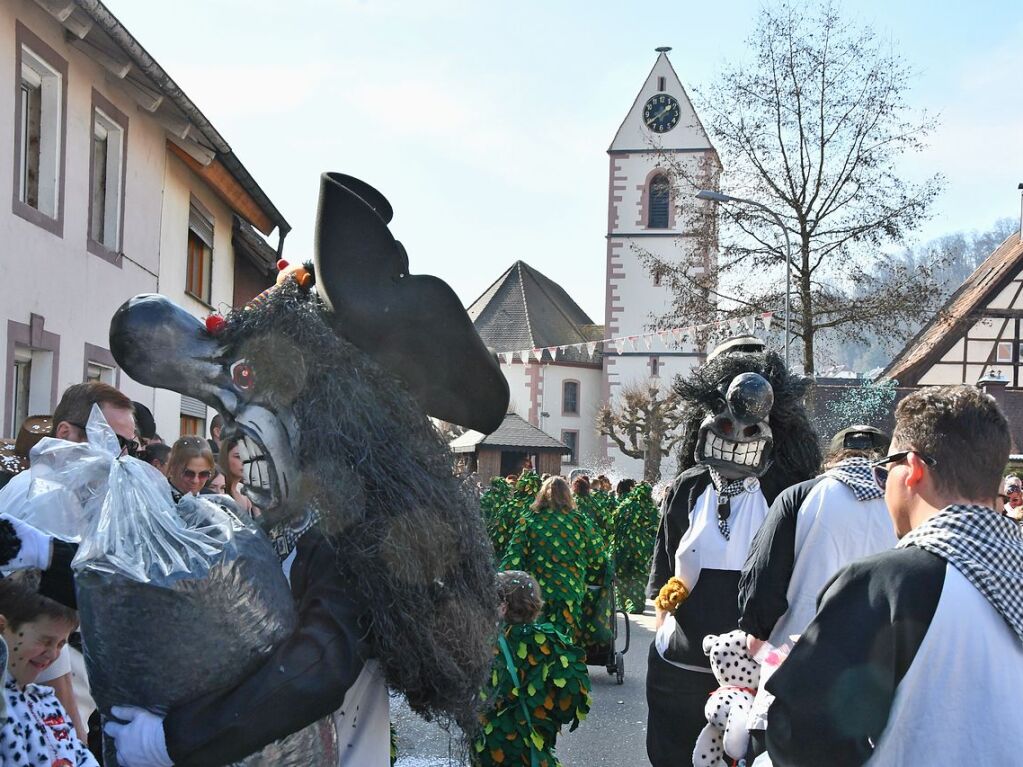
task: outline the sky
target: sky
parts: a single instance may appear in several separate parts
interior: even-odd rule
[[[339,171],[360,177],[386,194],[396,212],[390,229],[408,250],[412,273],[432,273],[448,281],[467,305],[519,258],[563,285],[597,323],[603,322],[609,144],[654,63],[656,46],[672,46],[671,61],[699,110],[698,90],[710,84],[725,62],[741,57],[761,3],[748,0],[714,3],[650,0],[644,3],[521,0],[501,3],[461,0],[177,0],[173,5],[145,0],[103,1],[207,116],[292,226],[284,251],[292,261],[311,257],[320,172]],[[911,180],[942,172],[948,184],[917,242],[959,230],[984,230],[1000,217],[1020,215],[1019,183],[1023,181],[1023,7],[1019,0],[850,0],[841,5],[845,18],[872,26],[918,73],[909,102],[941,118],[928,149],[903,161],[902,170]]]

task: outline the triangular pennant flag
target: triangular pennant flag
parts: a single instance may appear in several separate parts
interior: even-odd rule
[[[649,350],[652,348],[652,334],[644,334],[642,337],[646,349]]]
[[[669,331],[658,331],[658,337],[662,344],[667,344],[669,339]]]
[[[502,352],[503,353],[497,353],[497,357],[500,364],[508,364],[510,355]]]
[[[773,318],[773,313],[768,312],[763,315],[762,319],[764,326],[765,331],[770,331],[771,326]]]
[[[622,337],[617,339],[613,339],[613,343],[617,354],[620,355],[622,354],[625,346],[625,341]]]
[[[755,314],[748,316],[748,325],[750,333],[755,332],[756,326],[756,315]]]
[[[530,354],[529,350],[523,350],[519,352],[519,357],[522,363],[527,364],[530,358]]]
[[[587,350],[588,356],[593,357],[595,353],[597,344],[596,342],[590,342],[585,345]]]

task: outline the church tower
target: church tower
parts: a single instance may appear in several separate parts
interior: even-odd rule
[[[707,186],[715,187],[721,168],[720,161],[667,55],[671,48],[661,47],[654,65],[607,151],[610,157],[606,273],[605,337],[621,337],[649,332],[653,323],[671,307],[670,289],[640,261],[644,251],[670,262],[707,257],[698,251],[698,239],[688,232],[679,214],[677,196],[695,194],[696,188],[674,188],[667,166],[669,162],[682,164],[689,174],[705,177]],[[663,344],[655,335],[648,346],[643,340],[616,353],[613,348],[605,348],[603,377],[604,401],[613,401],[623,386],[654,379],[667,388],[677,374],[684,374],[701,361],[704,352],[689,341],[680,344],[672,339]],[[616,474],[641,478],[643,461],[626,457],[608,440],[604,447]],[[667,458],[662,466],[662,477],[671,477],[674,462]],[[699,323],[704,318],[689,318],[685,324]]]

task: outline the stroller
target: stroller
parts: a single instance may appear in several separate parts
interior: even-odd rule
[[[630,624],[628,614],[623,610],[617,609],[616,581],[614,577],[613,565],[609,562],[601,582],[587,584],[587,595],[582,609],[587,623],[584,632],[584,645],[586,649],[586,664],[592,666],[603,666],[609,675],[616,677],[617,684],[623,684],[625,675],[624,655],[628,652],[631,638]],[[624,636],[623,646],[619,650],[619,615],[621,616]]]

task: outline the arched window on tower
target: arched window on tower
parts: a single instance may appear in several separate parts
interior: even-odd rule
[[[667,176],[658,174],[650,180],[648,192],[648,213],[647,228],[669,228],[670,185]]]

